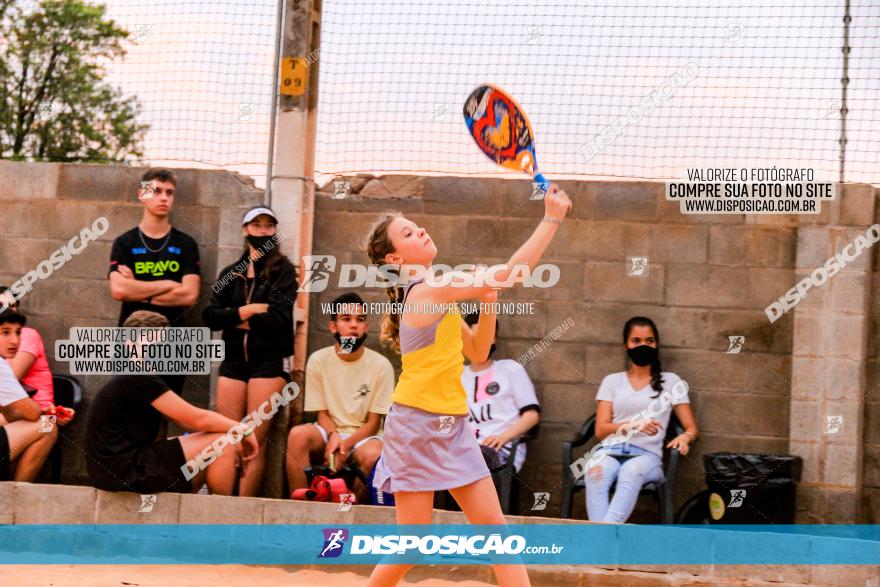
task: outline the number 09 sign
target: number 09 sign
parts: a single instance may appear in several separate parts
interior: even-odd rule
[[[307,84],[308,76],[309,72],[306,59],[302,57],[287,57],[282,59],[282,67],[280,85],[280,92],[282,95],[295,96],[300,96],[304,95]]]

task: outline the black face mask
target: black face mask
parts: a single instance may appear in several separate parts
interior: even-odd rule
[[[657,357],[657,348],[646,345],[641,345],[636,347],[627,349],[627,354],[634,364],[638,366],[645,366],[649,365],[655,361]]]
[[[337,332],[338,333],[334,333],[334,338],[341,346],[340,350],[338,354],[349,354],[355,352],[362,346],[364,342],[367,337],[366,333],[359,338],[355,338],[353,346],[345,347],[343,343],[341,335]]]
[[[265,236],[257,236],[247,235],[246,238],[247,242],[255,249],[260,251],[264,253],[268,252],[269,248],[268,244],[275,239],[275,235]]]

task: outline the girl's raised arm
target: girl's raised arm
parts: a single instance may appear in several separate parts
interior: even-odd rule
[[[506,288],[515,285],[510,281],[511,274],[517,271],[517,266],[527,266],[530,271],[535,267],[548,246],[572,204],[567,194],[555,184],[551,184],[545,195],[545,215],[532,234],[526,241],[510,258],[506,265],[493,273],[494,281]],[[437,287],[421,287],[412,293],[413,301],[421,302],[440,303],[478,298],[494,288],[490,284],[466,286],[461,286],[462,280],[470,277],[462,274],[453,278],[450,284]]]
[[[463,353],[471,363],[482,363],[488,359],[491,347],[495,334],[496,315],[494,310],[494,306],[497,299],[497,291],[492,290],[480,297],[481,309],[478,323],[472,328],[462,319],[461,324],[463,347]]]

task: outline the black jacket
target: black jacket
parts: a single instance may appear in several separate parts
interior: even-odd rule
[[[267,260],[265,256],[257,260],[254,267],[256,276],[249,289],[246,277],[250,259],[246,251],[237,262],[223,269],[217,282],[213,284],[211,301],[202,314],[203,321],[212,330],[222,330],[225,343],[225,361],[257,361],[287,357],[293,355],[293,309],[298,287],[295,267],[284,257],[276,266],[270,280],[264,280],[260,275]],[[241,323],[238,308],[249,303],[269,303],[268,313],[254,315],[249,321],[250,331],[235,327]]]

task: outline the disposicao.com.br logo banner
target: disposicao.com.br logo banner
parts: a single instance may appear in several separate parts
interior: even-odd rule
[[[880,526],[874,525],[739,525],[662,526],[593,524],[429,525],[276,525],[240,524],[182,525],[172,524],[72,525],[0,525],[0,564],[252,564],[267,565],[412,563],[445,565],[511,563],[534,565],[684,564],[737,564],[810,565],[825,564],[880,565]]]
[[[391,534],[367,533],[351,533],[345,528],[323,528],[324,543],[318,558],[338,558],[347,552],[352,558],[361,555],[386,555],[403,557],[407,562],[433,555],[453,555],[469,557],[487,556],[491,558],[508,557],[526,554],[536,555],[559,554],[564,550],[564,546],[555,544],[529,545],[525,536],[511,531],[509,527],[489,526],[486,533],[474,533],[471,527],[468,533],[454,533],[447,527],[440,526],[426,533],[415,530],[407,531],[406,527],[393,529]]]

